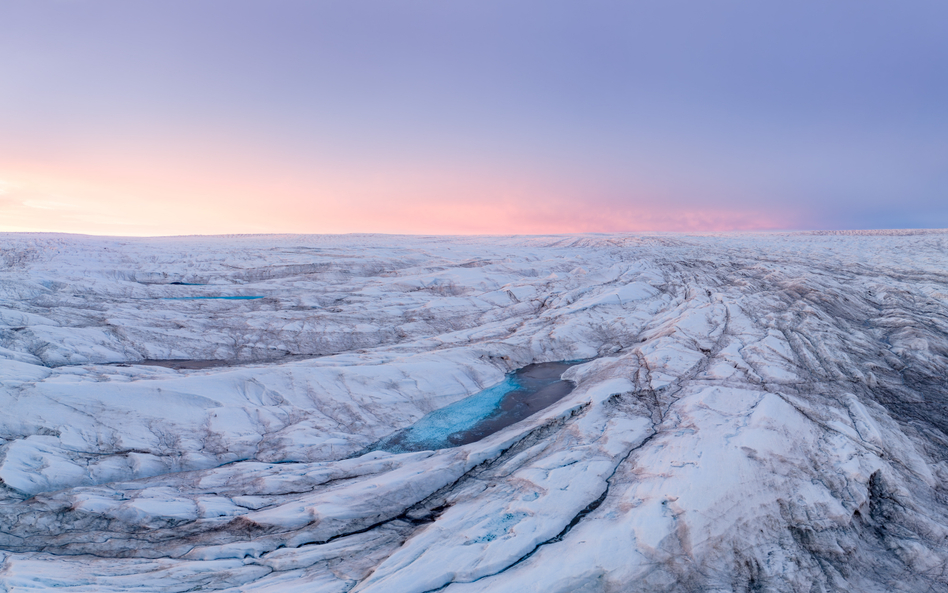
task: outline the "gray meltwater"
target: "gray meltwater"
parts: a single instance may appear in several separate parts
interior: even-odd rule
[[[533,364],[508,374],[503,382],[426,415],[413,425],[395,433],[377,443],[372,449],[397,453],[448,448],[473,443],[534,414],[561,399],[571,392],[575,386],[571,381],[561,379],[562,374],[569,368],[584,361],[568,361]]]

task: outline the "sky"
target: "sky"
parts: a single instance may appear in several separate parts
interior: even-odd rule
[[[942,0],[797,0],[788,3],[759,0],[333,0],[0,0],[0,231],[47,231],[113,235],[282,233],[541,234],[547,233],[948,227],[948,4]]]

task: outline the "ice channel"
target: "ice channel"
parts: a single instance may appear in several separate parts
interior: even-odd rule
[[[566,361],[532,364],[508,374],[502,382],[424,416],[413,425],[397,432],[379,441],[372,449],[397,453],[448,448],[472,443],[524,419],[558,401],[571,392],[575,386],[572,381],[560,379],[562,375],[568,368],[585,361]]]

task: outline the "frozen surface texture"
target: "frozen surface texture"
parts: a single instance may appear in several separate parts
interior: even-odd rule
[[[113,239],[56,235],[0,234],[0,591],[88,591],[421,592],[948,591],[948,235],[939,231],[835,234],[680,235],[469,238],[366,236],[242,236],[207,238]],[[372,444],[465,397],[502,382],[506,373],[532,363],[588,359],[566,371],[576,389],[543,411],[473,444],[435,451],[364,453]],[[199,361],[176,369],[136,363],[172,359]]]

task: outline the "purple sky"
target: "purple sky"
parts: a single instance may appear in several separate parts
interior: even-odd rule
[[[0,3],[0,230],[55,230],[117,234],[196,232],[558,232],[573,231],[948,227],[948,4],[943,1],[614,1],[245,1],[241,0],[81,1],[6,0]]]

